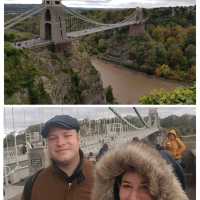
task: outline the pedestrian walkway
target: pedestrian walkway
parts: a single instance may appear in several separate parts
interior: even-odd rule
[[[23,190],[23,186],[10,185],[9,183],[9,185],[4,187],[4,194],[5,192],[4,200],[20,200],[21,195]]]

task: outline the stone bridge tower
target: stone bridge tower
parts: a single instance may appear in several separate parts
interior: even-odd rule
[[[160,128],[160,121],[157,109],[155,108],[150,108],[149,111],[149,115],[148,113],[149,117],[149,121],[148,122],[149,126],[151,126],[155,127]]]
[[[135,24],[129,26],[129,36],[139,36],[144,34],[145,32],[145,25],[143,21],[143,10],[140,8],[136,8],[136,16],[135,20],[139,23]]]
[[[63,43],[65,41],[66,37],[66,26],[64,12],[64,7],[61,2],[61,0],[43,0],[43,6],[45,6],[45,8],[42,12],[40,28],[40,38],[44,40],[49,40],[53,42],[55,44]]]

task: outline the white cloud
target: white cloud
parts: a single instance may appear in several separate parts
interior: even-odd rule
[[[136,6],[148,8],[151,7],[159,7],[178,6],[184,6],[195,5],[197,1],[193,0],[78,0],[64,0],[63,3],[63,4],[67,6],[78,7],[94,7],[113,8],[121,8],[138,7]],[[31,4],[38,4],[42,2],[41,0],[4,0],[5,3],[12,3]]]

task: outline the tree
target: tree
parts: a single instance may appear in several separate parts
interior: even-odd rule
[[[189,44],[185,50],[185,55],[187,58],[188,65],[191,66],[196,64],[196,46],[192,44],[190,44],[190,46]]]
[[[187,29],[187,36],[186,45],[187,45],[191,44],[196,45],[196,27],[194,26],[190,27]]]
[[[196,57],[196,46],[192,44],[190,44],[186,47],[185,52],[185,54],[188,59],[192,57]]]
[[[109,85],[105,90],[106,102],[109,104],[111,104],[115,102],[115,99],[113,95],[113,91],[111,86]]]
[[[169,77],[170,74],[171,76],[171,71],[168,65],[164,64],[162,65],[161,65],[157,68],[156,69],[156,75],[160,77]]]
[[[152,36],[156,41],[164,43],[163,42],[165,41],[165,36],[164,38],[165,34],[165,28],[161,26],[157,26],[152,32]]]
[[[108,45],[105,39],[100,39],[98,42],[98,49],[100,53],[101,51],[101,53],[105,52],[106,49]]]
[[[167,57],[167,52],[163,44],[164,43],[157,43],[155,47],[156,53],[156,58],[157,64],[162,64],[166,63]]]
[[[171,68],[175,69],[176,66],[181,64],[181,63],[183,59],[183,52],[182,50],[178,45],[175,44],[171,45],[171,46],[168,51],[168,56],[169,64]]]
[[[5,33],[4,38],[5,41],[10,42],[14,42],[16,38],[16,34],[14,33]]]
[[[175,37],[171,36],[167,38],[165,44],[166,48],[168,48],[172,45],[176,44],[177,42]]]

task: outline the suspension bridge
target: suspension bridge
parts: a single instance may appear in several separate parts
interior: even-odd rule
[[[114,114],[115,118],[107,118],[95,120],[84,120],[80,122],[81,124],[80,132],[81,138],[81,142],[80,146],[83,151],[87,156],[90,152],[97,153],[104,143],[107,143],[111,148],[115,146],[119,145],[123,143],[130,142],[135,136],[139,139],[143,139],[147,138],[153,134],[159,132],[160,127],[159,122],[159,118],[156,110],[150,110],[148,120],[144,121],[141,117],[139,113],[137,113],[140,126],[141,127],[137,127],[134,123],[132,118],[128,119],[121,116],[117,111],[112,108],[109,108],[112,113]],[[41,148],[46,151],[46,141],[40,136],[39,132],[25,133],[26,148],[29,150],[27,152],[23,152],[22,147],[25,145],[18,145],[11,147],[6,147],[4,150],[4,159],[5,169],[7,172],[6,178],[7,176],[6,182],[10,182],[15,183],[19,181],[15,176],[20,174],[20,179],[25,178],[28,174],[29,154],[31,150],[31,145],[33,145],[34,149]],[[23,173],[19,173],[22,169]],[[154,137],[158,139],[158,136]],[[158,142],[155,138],[156,142]]]
[[[42,4],[38,7],[27,11],[17,16],[6,21],[4,27],[5,31],[7,31],[15,26],[21,22],[34,16],[39,14],[41,15],[40,26],[40,37],[25,41],[16,42],[15,45],[18,48],[33,48],[47,46],[51,44],[60,45],[58,44],[63,44],[77,38],[94,33],[124,27],[129,26],[129,34],[134,36],[140,34],[144,32],[144,24],[147,19],[144,19],[143,12],[141,8],[136,8],[133,13],[124,19],[118,22],[114,23],[105,23],[96,21],[85,16],[78,11],[74,9],[67,7],[62,4],[61,0],[43,0]]]
[[[121,144],[131,142],[135,138],[142,140],[152,145],[162,144],[165,136],[161,130],[159,117],[156,109],[149,109],[148,116],[142,118],[140,114],[136,108],[131,109],[130,113],[124,117],[117,109],[112,108],[108,108],[113,117],[106,117],[99,119],[84,119],[80,121],[80,147],[83,151],[86,157],[91,153],[95,156],[99,151],[103,144],[108,144],[110,150],[111,149]],[[49,165],[49,160],[47,150],[46,140],[44,140],[38,132],[32,132],[25,132],[25,144],[17,144],[15,136],[15,146],[8,146],[4,148],[4,167],[5,199],[16,200],[21,198],[13,198],[16,196],[21,194],[23,186],[18,186],[17,184],[40,169]],[[24,147],[26,147],[26,151],[22,151]],[[12,120],[14,124],[14,117]],[[136,115],[138,117],[133,117]]]

